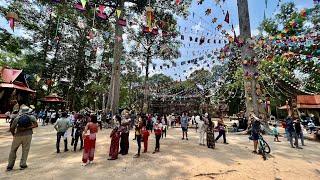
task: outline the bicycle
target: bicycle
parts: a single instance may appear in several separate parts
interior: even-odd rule
[[[259,133],[259,137],[258,141],[259,147],[259,151],[262,155],[263,159],[265,160],[267,159],[266,154],[269,154],[271,151],[271,149],[267,142],[263,139],[262,135]]]

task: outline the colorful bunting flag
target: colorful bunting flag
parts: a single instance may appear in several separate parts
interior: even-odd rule
[[[207,15],[207,16],[211,14],[212,10],[209,8],[205,11],[205,15]]]
[[[81,0],[82,7],[85,8],[87,1],[88,0]]]
[[[116,36],[116,38],[117,42],[121,42],[122,41],[122,37],[120,36]]]
[[[228,10],[227,13],[225,17],[225,20],[223,20],[229,24],[230,19]]]
[[[116,9],[116,14],[119,19],[121,15],[121,13],[122,11],[120,9]]]

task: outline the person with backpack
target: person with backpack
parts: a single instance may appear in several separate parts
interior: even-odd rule
[[[57,120],[54,126],[57,132],[57,138],[56,145],[57,153],[60,153],[60,141],[62,136],[64,139],[64,144],[65,146],[64,151],[66,152],[68,151],[67,138],[66,136],[65,138],[65,133],[67,132],[68,128],[72,126],[68,118],[68,114],[65,112],[63,112],[62,115],[62,117]]]
[[[31,110],[28,106],[24,105],[21,105],[19,114],[13,121],[10,127],[10,130],[14,138],[13,139],[9,156],[8,162],[7,171],[9,171],[13,170],[16,158],[16,153],[21,144],[22,146],[22,152],[20,164],[20,169],[22,170],[28,167],[26,161],[27,161],[28,155],[30,148],[32,137],[33,132],[32,129],[38,127],[37,119],[33,116],[27,114],[32,111]]]

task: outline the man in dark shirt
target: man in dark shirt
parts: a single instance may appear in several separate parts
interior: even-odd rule
[[[303,126],[301,124],[299,119],[297,119],[294,125],[295,125],[295,131],[298,139],[299,138],[301,139],[301,143],[303,147],[304,145],[304,141],[303,130]]]
[[[33,131],[32,129],[38,127],[37,121],[35,117],[31,115],[27,114],[32,111],[29,107],[25,105],[21,105],[19,114],[13,121],[10,127],[10,130],[14,138],[12,143],[8,161],[7,171],[11,171],[13,168],[15,163],[16,157],[16,153],[21,144],[22,146],[22,152],[20,164],[20,169],[22,170],[28,167],[26,163],[31,143]],[[26,123],[21,122],[22,116],[24,116],[24,121],[30,121]],[[28,124],[28,127],[22,126],[22,124]]]
[[[291,147],[294,148],[302,149],[302,148],[298,146],[298,140],[296,132],[294,128],[294,123],[291,117],[289,115],[286,120],[286,129],[288,133],[288,135]],[[295,143],[294,141],[295,146],[293,146],[293,137],[295,139]]]
[[[260,119],[255,116],[254,114],[250,114],[251,124],[251,137],[253,141],[254,145],[254,149],[253,153],[257,153],[257,149],[258,145],[259,134],[261,130],[261,124]]]
[[[83,148],[83,142],[82,135],[84,128],[86,124],[85,121],[85,117],[84,119],[83,115],[79,115],[76,120],[74,124],[74,128],[75,134],[74,133],[75,139],[73,144],[74,146],[74,152],[76,152],[77,145],[80,138],[80,150],[84,149]]]

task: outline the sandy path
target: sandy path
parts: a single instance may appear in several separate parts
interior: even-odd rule
[[[229,146],[220,143],[216,144],[216,149],[213,150],[197,145],[197,135],[194,130],[190,130],[189,135],[189,141],[182,141],[180,129],[170,129],[166,139],[161,140],[161,152],[155,155],[150,152],[143,154],[140,159],[133,158],[137,148],[135,141],[131,141],[133,134],[130,134],[130,153],[126,156],[120,156],[118,160],[114,161],[107,161],[107,154],[109,149],[110,141],[108,137],[110,130],[104,130],[98,134],[97,147],[95,157],[94,164],[87,167],[81,167],[82,152],[70,152],[58,154],[55,153],[55,133],[52,126],[46,126],[37,128],[34,135],[28,161],[29,169],[22,171],[18,170],[20,153],[20,149],[16,163],[15,170],[11,172],[5,172],[6,164],[12,138],[4,129],[0,129],[0,172],[0,179],[39,179],[43,180],[50,179],[87,179],[91,177],[95,179],[195,179],[286,179],[319,179],[320,175],[320,144],[316,142],[306,141],[307,146],[303,150],[291,149],[286,141],[279,143],[272,143],[272,137],[266,137],[272,149],[272,153],[268,160],[264,161],[260,156],[252,154],[252,142],[249,142],[247,136],[228,135]],[[154,135],[152,134],[149,140],[149,147],[152,152],[154,146]]]

